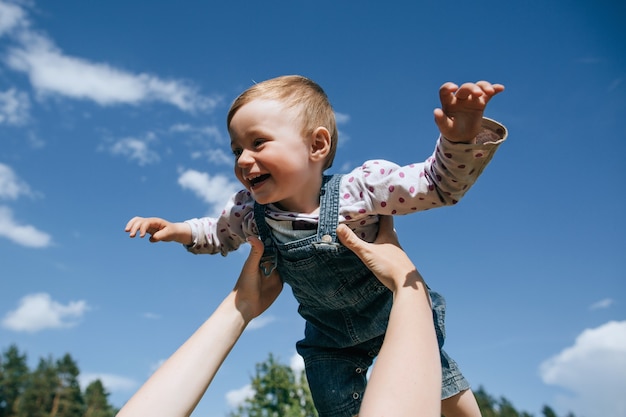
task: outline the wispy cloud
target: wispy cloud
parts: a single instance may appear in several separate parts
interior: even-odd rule
[[[92,382],[99,379],[105,387],[107,391],[111,392],[116,391],[130,391],[135,389],[139,384],[134,380],[123,376],[106,373],[81,373],[78,377],[80,386],[84,389]]]
[[[290,359],[290,367],[297,375],[301,374],[304,370],[305,368],[304,359],[297,352],[295,353],[294,353]]]
[[[20,245],[33,248],[44,248],[50,246],[52,243],[52,237],[48,234],[31,225],[21,224],[13,218],[13,214],[10,208],[4,206],[0,206],[0,236],[8,239]]]
[[[153,320],[160,319],[161,317],[161,315],[154,313],[148,312],[146,312],[142,314],[142,317]]]
[[[225,141],[220,130],[215,126],[192,126],[194,125],[179,123],[181,124],[176,124],[170,127],[170,132],[175,133],[180,133],[188,135],[195,138],[207,138],[214,142],[219,143],[225,143]]]
[[[614,300],[610,298],[606,298],[596,302],[589,306],[589,309],[592,310],[605,309],[610,307],[614,302]]]
[[[226,392],[226,400],[229,406],[234,408],[242,404],[246,399],[251,398],[255,395],[255,392],[251,385],[248,384],[238,389],[233,390]]]
[[[121,155],[132,161],[136,162],[141,166],[156,163],[160,161],[160,156],[155,150],[151,149],[151,144],[155,142],[156,138],[154,134],[149,132],[143,137],[127,137],[117,140],[107,148],[110,153],[114,155]]]
[[[14,310],[7,313],[2,321],[2,326],[8,329],[20,332],[29,332],[33,333],[45,329],[53,329],[73,327],[89,308],[87,302],[83,300],[76,301],[72,301],[65,305],[53,300],[49,294],[45,293],[36,293],[24,296],[20,301],[18,307]]]
[[[214,214],[218,213],[222,210],[225,203],[236,191],[242,188],[238,182],[234,182],[224,175],[219,175],[210,176],[209,174],[190,169],[180,173],[178,181],[180,186],[191,191],[210,206],[210,213]]]
[[[25,11],[17,5],[0,1],[0,36],[2,36],[13,31],[16,28],[27,24]]]
[[[8,90],[3,92],[0,91],[0,124],[15,125],[22,125],[29,119],[30,101],[27,94],[19,91],[14,88]]]
[[[135,73],[115,67],[104,62],[93,62],[84,58],[67,55],[45,35],[31,29],[25,11],[16,5],[3,2],[0,5],[0,34],[9,35],[16,45],[9,48],[4,58],[6,65],[12,70],[23,73],[27,76],[32,87],[40,97],[52,95],[81,100],[89,100],[103,106],[124,104],[137,105],[148,102],[160,102],[174,106],[185,112],[211,112],[221,101],[221,97],[201,95],[198,87],[187,81],[176,79],[164,79],[152,74],[144,73]]]
[[[29,196],[33,194],[28,184],[19,178],[15,172],[10,166],[0,163],[0,199],[10,200],[14,200],[21,196]]]
[[[620,417],[625,415],[626,409],[626,398],[623,394],[626,390],[626,327],[626,321],[612,321],[596,328],[584,330],[576,339],[573,345],[566,348],[556,355],[541,364],[540,373],[544,383],[559,386],[567,389],[571,394],[560,394],[554,403],[565,411],[569,410],[574,411],[576,415],[599,415],[607,417]]]
[[[251,321],[250,322],[246,328],[246,330],[257,330],[265,327],[276,320],[276,317],[272,316],[261,316],[256,318]]]
[[[336,123],[339,125],[347,124],[350,120],[350,116],[347,114],[343,113],[335,112],[335,115]]]
[[[52,242],[51,236],[31,225],[21,224],[14,219],[13,212],[9,207],[0,204],[0,236],[8,239],[20,245],[28,247],[41,248],[49,246]],[[15,200],[22,196],[28,196],[33,197],[35,194],[27,183],[20,179],[10,166],[0,163],[0,200]]]

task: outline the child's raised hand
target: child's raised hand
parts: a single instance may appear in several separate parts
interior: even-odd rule
[[[462,142],[471,143],[481,130],[481,125],[484,109],[491,98],[504,90],[504,86],[500,84],[492,84],[486,81],[480,81],[476,83],[466,83],[459,87],[455,84],[450,82],[446,83],[440,87],[440,98],[442,107],[434,110],[435,121],[442,135],[452,142]]]
[[[165,242],[174,241],[185,244],[192,244],[191,231],[189,226],[184,223],[173,223],[163,219],[154,217],[150,218],[135,217],[126,224],[125,231],[129,233],[129,237],[134,238],[139,233],[139,238],[144,238],[146,234],[150,234],[149,242],[156,242],[163,241]]]

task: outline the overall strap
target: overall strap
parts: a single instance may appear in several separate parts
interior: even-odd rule
[[[339,219],[340,185],[343,174],[336,174],[331,176],[324,176],[322,187],[320,191],[320,204],[317,237],[317,241],[321,243],[337,243],[337,239],[336,230],[338,225]]]
[[[338,225],[339,211],[339,203],[340,199],[339,188],[342,175],[338,174],[331,176],[324,176],[320,192],[320,201],[319,218],[315,245],[337,244],[336,229]],[[266,276],[270,275],[277,265],[277,260],[278,252],[270,229],[265,219],[266,206],[255,202],[254,207],[254,216],[260,239],[264,245],[264,253],[260,263],[260,268]]]
[[[259,239],[264,243],[264,253],[260,261],[260,267],[265,276],[269,276],[277,266],[277,251],[271,235],[271,231],[265,220],[265,214],[266,206],[260,204],[255,201],[254,206],[254,216],[259,235]]]

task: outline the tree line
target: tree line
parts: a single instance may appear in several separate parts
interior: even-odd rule
[[[108,394],[100,380],[93,381],[82,391],[78,379],[80,373],[77,364],[68,353],[61,358],[56,360],[51,357],[40,359],[36,368],[32,370],[28,367],[26,354],[21,353],[16,346],[12,345],[0,355],[0,417],[114,417],[117,411],[108,401]]]
[[[0,417],[114,417],[118,410],[109,401],[109,394],[100,380],[94,380],[82,391],[78,379],[80,372],[76,362],[69,353],[56,360],[50,357],[40,359],[36,368],[31,370],[28,366],[26,354],[22,352],[13,344],[0,355]],[[267,360],[256,365],[254,374],[251,378],[251,385],[255,395],[248,398],[233,411],[227,417],[317,417],[306,379],[303,373],[296,372],[270,354]],[[494,398],[481,386],[475,393],[483,417],[537,417],[527,412],[517,410],[506,397]],[[564,416],[558,416],[551,407],[545,404],[539,417],[577,417],[571,413]]]

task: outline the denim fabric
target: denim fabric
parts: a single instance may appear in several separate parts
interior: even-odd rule
[[[307,238],[283,244],[274,239],[265,219],[265,207],[255,204],[255,217],[261,239],[266,246],[261,266],[267,271],[277,267],[282,280],[290,286],[299,304],[299,312],[306,321],[305,336],[296,346],[298,353],[304,358],[307,377],[316,407],[320,417],[351,417],[357,415],[366,384],[366,371],[380,350],[387,325],[392,302],[392,294],[351,251],[339,243],[336,234],[338,222],[340,175],[325,176],[320,195],[320,211],[317,233]],[[445,302],[442,296],[430,290],[433,307],[433,314],[441,355],[443,374],[442,398],[447,398],[469,387],[454,361],[441,349],[445,338]]]

